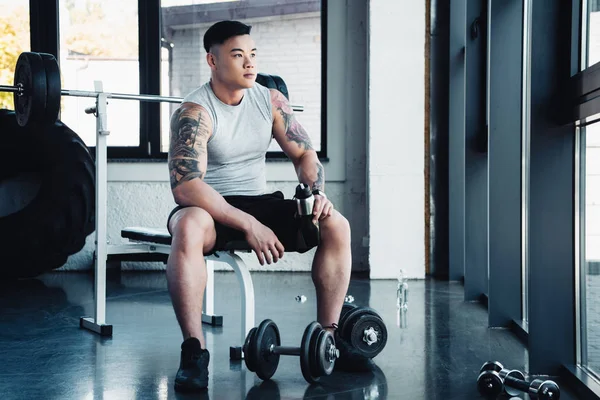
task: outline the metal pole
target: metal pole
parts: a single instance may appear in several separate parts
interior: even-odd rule
[[[111,93],[105,92],[106,96],[110,98],[126,100],[131,100],[151,102],[162,102],[179,103],[183,101],[183,98],[175,97],[164,96],[154,95],[128,94],[120,93]],[[60,93],[64,96],[83,97],[95,97],[99,94],[94,91],[90,91],[72,90],[62,89]]]
[[[10,86],[0,85],[0,92],[14,92],[16,93],[21,91],[23,90],[19,87],[15,86]]]
[[[100,325],[105,324],[106,306],[106,270],[107,248],[107,139],[109,132],[107,129],[107,116],[106,112],[107,96],[103,93],[97,93],[97,136],[96,155],[97,159],[96,176],[96,257],[95,290],[95,324]],[[96,80],[95,85],[96,90],[102,92],[102,82]]]
[[[107,98],[126,100],[130,100],[150,102],[157,102],[180,103],[184,100],[180,97],[162,96],[157,95],[137,94],[115,93],[105,92]],[[83,97],[95,97],[99,94],[94,91],[86,91],[62,89],[60,93],[64,96]],[[290,105],[293,111],[301,112],[304,111],[304,106]],[[18,91],[17,89],[12,91]]]
[[[158,95],[138,94],[114,93],[105,92],[104,94],[108,98],[149,102],[181,103],[184,99],[180,97],[162,96]],[[61,89],[61,95],[64,96],[96,98],[99,94],[97,91],[87,91],[77,90]],[[21,86],[16,86],[0,85],[0,92],[9,92],[27,95]],[[293,111],[302,112],[304,111],[304,106],[290,105]]]

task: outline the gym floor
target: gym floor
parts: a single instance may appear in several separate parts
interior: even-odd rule
[[[374,359],[376,366],[371,372],[356,374],[337,372],[321,379],[320,385],[308,385],[302,376],[298,356],[282,356],[277,370],[271,381],[264,382],[247,370],[243,362],[229,362],[229,346],[240,342],[240,296],[235,274],[227,272],[215,272],[215,310],[225,319],[222,327],[204,326],[211,357],[209,390],[199,395],[184,395],[173,392],[173,380],[179,364],[181,336],[170,302],[164,272],[109,272],[107,287],[107,323],[113,324],[113,338],[104,338],[79,328],[79,316],[93,316],[93,276],[86,273],[50,273],[35,279],[0,285],[0,397],[5,400],[22,399],[264,399],[461,399],[478,399],[476,380],[481,365],[487,360],[498,360],[507,368],[526,371],[527,350],[508,330],[487,329],[487,311],[481,304],[464,302],[462,284],[431,280],[409,281],[408,311],[400,317],[397,311],[395,282],[353,278],[349,291],[357,305],[369,305],[381,315],[387,325],[388,339],[385,349]],[[279,326],[283,346],[299,346],[304,329],[315,316],[315,298],[310,273],[268,273],[252,273],[256,296],[256,324],[269,317]],[[560,380],[561,400],[577,399]],[[295,301],[298,295],[306,296],[306,302]]]

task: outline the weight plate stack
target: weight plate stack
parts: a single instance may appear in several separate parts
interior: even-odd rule
[[[24,127],[31,123],[44,121],[46,102],[47,87],[46,72],[42,58],[38,53],[26,52],[22,52],[19,57],[15,68],[14,85],[23,88],[23,93],[14,93],[14,104],[19,126]]]
[[[315,361],[313,357],[313,349],[316,348],[316,340],[319,333],[322,329],[321,325],[315,321],[308,325],[304,332],[302,339],[301,346],[300,362],[302,374],[307,382],[312,383],[318,382],[319,376],[315,374]],[[315,344],[312,344],[313,340]]]
[[[271,346],[281,346],[279,331],[275,323],[269,319],[265,319],[258,327],[255,335],[256,337],[254,347],[250,347],[250,351],[256,363],[256,373],[261,379],[266,380],[270,379],[275,372],[278,366],[280,355],[270,351]]]

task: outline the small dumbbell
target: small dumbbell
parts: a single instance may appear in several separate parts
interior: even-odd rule
[[[478,386],[481,394],[488,398],[494,398],[503,392],[511,396],[517,396],[522,392],[515,389],[505,386],[503,382],[507,376],[509,376],[523,380],[525,379],[523,373],[517,370],[509,370],[504,368],[502,364],[496,361],[491,361],[483,364],[483,365],[480,369],[480,375],[478,379]]]
[[[385,346],[387,341],[387,329],[382,319],[374,309],[366,307],[359,307],[350,303],[345,303],[342,308],[340,315],[338,330],[340,337],[348,343],[360,354],[368,358],[373,358],[381,352]]]
[[[245,363],[249,371],[255,372],[261,379],[268,380],[273,376],[278,366],[280,355],[299,356],[302,373],[307,382],[312,383],[317,382],[322,376],[331,374],[336,360],[339,356],[339,352],[335,345],[334,336],[317,322],[312,322],[305,329],[300,347],[281,346],[279,330],[277,326],[272,320],[266,319],[260,323],[257,328],[252,328],[247,336],[243,347]]]
[[[538,379],[531,382],[527,382],[523,373],[517,370],[507,370],[498,362],[487,362],[482,367],[477,382],[479,392],[484,396],[491,399],[496,397],[502,393],[502,391],[511,396],[516,396],[523,392],[528,393],[531,399],[548,400],[555,400],[560,398],[560,390],[558,386],[555,382],[549,380],[545,381]]]

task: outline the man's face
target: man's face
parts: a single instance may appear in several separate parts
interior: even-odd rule
[[[213,72],[220,81],[235,89],[242,88],[249,88],[253,86],[256,78],[257,71],[256,48],[255,43],[249,35],[243,35],[230,38],[221,45],[214,46],[211,50],[213,62],[211,62],[211,54],[208,55],[209,64]]]

